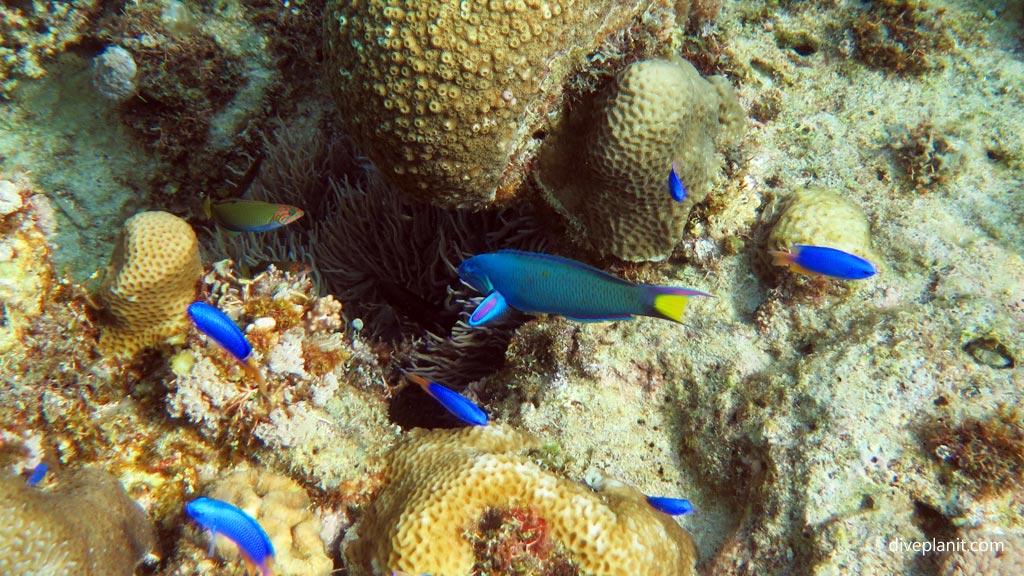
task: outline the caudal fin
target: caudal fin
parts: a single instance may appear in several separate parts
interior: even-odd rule
[[[699,291],[684,288],[662,287],[652,286],[648,288],[654,291],[653,304],[653,312],[652,316],[658,317],[682,323],[682,315],[685,310],[689,297],[694,296],[711,296],[711,294]]]

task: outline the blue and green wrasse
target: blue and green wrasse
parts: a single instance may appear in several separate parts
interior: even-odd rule
[[[465,423],[475,426],[485,426],[488,422],[488,417],[486,413],[471,401],[454,391],[441,384],[429,380],[421,376],[407,373],[406,378],[419,386],[453,415]]]
[[[668,182],[669,193],[674,201],[681,202],[685,200],[687,194],[685,187],[679,177],[677,172],[675,163],[673,162],[671,166]]]
[[[650,506],[663,513],[674,516],[687,514],[693,511],[693,507],[689,500],[683,499],[667,497],[646,496],[646,500]]]
[[[209,206],[210,215],[218,226],[233,232],[263,232],[275,229],[290,224],[305,215],[303,210],[295,206],[242,199],[231,199]]]
[[[876,274],[877,270],[874,264],[859,256],[834,248],[810,245],[794,245],[789,252],[773,250],[769,252],[773,259],[772,264],[782,266],[788,266],[791,271],[807,275],[820,275],[847,280],[855,280],[864,279]]]
[[[262,392],[266,394],[264,376],[256,364],[252,352],[252,347],[240,329],[230,318],[217,308],[204,302],[194,302],[188,306],[188,315],[197,329],[215,342],[237,360],[245,372],[255,379]]]
[[[272,576],[272,568],[275,556],[274,548],[268,536],[259,523],[243,510],[227,502],[204,497],[200,497],[186,504],[185,511],[190,518],[205,529],[209,530],[211,534],[210,554],[212,554],[217,534],[222,535],[236,544],[242,556],[247,572],[251,576]]]
[[[556,314],[582,322],[625,320],[641,315],[680,322],[689,296],[712,296],[703,292],[686,288],[654,286],[634,283],[576,261],[552,255],[514,250],[502,250],[497,252],[474,256],[462,262],[457,271],[463,281],[487,296],[469,317],[469,325],[478,326],[503,315],[509,307],[523,312]]]

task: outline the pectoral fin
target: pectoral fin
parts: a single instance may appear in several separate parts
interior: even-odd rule
[[[482,325],[496,318],[503,316],[508,311],[508,305],[504,297],[498,291],[492,291],[473,312],[469,318],[469,325],[474,327]]]

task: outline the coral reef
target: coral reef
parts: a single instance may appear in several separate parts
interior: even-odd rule
[[[275,550],[274,573],[292,576],[325,576],[331,573],[333,565],[326,553],[319,535],[321,528],[320,521],[310,510],[310,500],[304,489],[291,478],[263,470],[245,470],[228,474],[212,483],[205,492],[208,497],[228,502],[240,508],[256,520],[266,532]],[[216,553],[228,563],[237,565],[241,560],[236,547],[221,536],[217,540]],[[206,555],[207,542],[197,542],[196,552]]]
[[[22,345],[26,331],[34,318],[42,313],[44,296],[55,281],[49,262],[51,251],[47,241],[48,229],[52,224],[52,207],[43,194],[36,194],[25,177],[16,177],[12,180],[0,179],[0,300],[4,304],[0,308],[0,353],[8,353],[12,348]]]
[[[195,298],[197,284],[202,274],[198,240],[190,225],[178,217],[166,212],[155,211],[137,214],[126,221],[122,235],[112,254],[101,288],[95,295],[101,307],[103,329],[99,345],[104,354],[122,358],[130,358],[141,350],[175,337],[181,338],[188,325],[186,308]]]
[[[316,298],[311,280],[305,275],[286,274],[273,268],[251,280],[239,281],[228,260],[216,264],[204,281],[209,301],[244,326],[256,359],[267,380],[268,397],[262,397],[226,353],[195,338],[171,360],[175,376],[169,387],[165,408],[170,415],[194,422],[204,436],[248,453],[272,467],[289,470],[313,484],[333,489],[346,482],[357,486],[380,468],[371,462],[393,441],[398,429],[387,421],[384,398],[388,393],[375,358],[362,342],[353,342],[343,330],[340,304],[331,297]]]
[[[80,41],[103,6],[101,0],[78,0],[71,2],[52,0],[29,2],[9,2],[0,7],[0,97],[5,96],[16,87],[21,77],[36,78],[43,76],[46,72],[43,61],[62,52],[69,45]]]
[[[575,0],[498,2],[428,3],[356,3],[334,0],[327,5],[324,30],[326,67],[343,123],[370,157],[403,192],[447,207],[476,206],[511,196],[519,185],[540,141],[535,133],[549,122],[548,113],[560,107],[565,83],[590,53],[618,53],[633,35],[669,36],[688,20],[689,3],[645,0],[625,3],[603,0],[581,8]]]
[[[448,431],[413,430],[387,457],[385,486],[347,540],[343,553],[352,574],[377,574],[393,570],[449,576],[467,575],[474,567],[474,546],[462,536],[466,525],[475,525],[489,509],[521,509],[545,521],[551,537],[581,573],[596,575],[634,573],[693,575],[696,556],[690,536],[672,518],[654,510],[635,489],[610,481],[597,492],[552,474],[531,461],[527,451],[542,447],[536,439],[501,424]]]
[[[568,221],[576,239],[600,253],[634,261],[666,259],[681,236],[693,205],[704,200],[719,175],[722,160],[716,150],[722,136],[737,137],[745,123],[745,117],[727,80],[718,76],[705,81],[688,62],[678,58],[639,61],[624,69],[610,92],[597,99],[592,110],[577,113],[549,136],[539,154],[538,183],[547,201]],[[673,163],[688,193],[685,202],[675,202],[667,191],[667,179]]]
[[[130,576],[156,544],[155,528],[142,509],[129,497],[116,479],[103,471],[85,468],[62,474],[58,477],[56,486],[51,489],[27,486],[24,480],[0,471],[0,515],[5,519],[0,525],[0,538],[5,543],[0,550],[0,572],[10,576],[37,574],[102,574],[114,576]]]
[[[899,73],[920,74],[937,65],[936,56],[952,48],[952,41],[941,17],[944,10],[931,7],[926,0],[872,0],[852,23],[851,27],[856,58],[870,65]]]

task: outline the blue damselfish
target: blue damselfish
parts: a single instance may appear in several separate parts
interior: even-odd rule
[[[245,371],[255,378],[262,390],[264,384],[264,379],[262,373],[256,365],[252,353],[252,347],[236,324],[220,310],[204,302],[194,302],[188,306],[188,314],[197,329],[209,337],[233,356],[241,365]]]
[[[211,532],[211,551],[217,534],[223,535],[237,545],[250,576],[272,576],[272,567],[275,555],[273,546],[268,536],[259,523],[243,510],[227,502],[204,497],[200,497],[186,504],[185,509],[186,514],[199,525]]]
[[[545,313],[562,315],[574,320],[588,322],[632,319],[637,314],[679,322],[689,296],[711,296],[707,293],[686,288],[654,286],[630,282],[576,261],[552,255],[514,250],[502,250],[497,252],[474,256],[461,263],[457,272],[464,281],[487,297],[470,316],[469,325],[478,326],[502,314],[506,306],[528,313]]]
[[[647,496],[646,499],[649,505],[659,511],[669,515],[683,515],[693,511],[693,507],[689,500],[684,499],[665,497]]]
[[[675,163],[673,163],[671,167],[668,182],[669,191],[672,198],[677,202],[681,202],[685,200],[686,196],[686,189],[677,173]]]
[[[848,280],[855,280],[864,279],[874,275],[877,271],[875,265],[869,261],[861,257],[835,248],[810,245],[794,245],[789,252],[779,251],[769,251],[774,265],[787,266],[795,272],[807,275],[821,275]]]
[[[28,486],[36,486],[44,479],[48,471],[48,465],[41,461],[31,472],[26,481]]]
[[[409,373],[406,378],[418,385],[453,415],[468,424],[476,426],[485,426],[488,422],[488,417],[486,413],[472,402],[456,392],[436,382],[431,381],[421,376]]]

